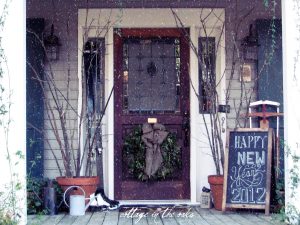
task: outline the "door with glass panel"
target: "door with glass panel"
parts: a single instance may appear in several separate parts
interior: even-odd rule
[[[190,199],[190,166],[189,97],[189,45],[187,37],[188,33],[187,29],[170,28],[166,29],[150,29],[115,29],[114,34],[114,143],[114,178],[115,198],[119,200],[157,200]]]

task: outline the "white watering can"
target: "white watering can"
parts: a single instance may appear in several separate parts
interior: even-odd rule
[[[68,187],[64,193],[63,199],[65,203],[70,209],[70,215],[73,216],[81,216],[85,215],[85,211],[87,210],[90,205],[90,203],[89,201],[87,205],[85,205],[85,201],[91,198],[85,198],[85,191],[79,186],[70,186],[69,189]],[[65,197],[66,197],[66,193],[73,188],[79,188],[83,193],[83,195],[70,195],[70,197],[69,206],[67,203]]]

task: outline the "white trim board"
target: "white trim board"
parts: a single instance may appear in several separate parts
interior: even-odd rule
[[[1,167],[0,180],[0,192],[4,192],[0,195],[1,209],[5,215],[9,215],[18,220],[18,224],[27,224],[26,180],[26,89],[26,0],[20,0],[18,1],[0,1],[0,7],[1,15],[5,15],[3,27],[1,25],[1,48],[3,48],[3,58],[1,57],[2,62],[1,85],[4,89],[1,93],[1,105],[4,104],[9,113],[1,115],[0,138],[1,148],[0,163]],[[10,155],[10,159],[8,159],[8,151]]]
[[[289,155],[285,154],[284,163],[285,161],[285,201],[286,207],[293,205],[300,212],[300,185],[294,191],[291,187],[292,180],[290,170],[295,168],[296,166],[291,157],[294,154],[299,156],[300,148],[300,140],[299,136],[300,130],[300,105],[298,104],[300,96],[300,62],[298,58],[300,48],[299,45],[299,36],[300,34],[299,29],[300,21],[299,12],[296,7],[297,2],[281,1],[282,9],[282,21],[283,65],[283,83],[284,105],[284,142],[285,150],[291,150],[291,155]],[[300,219],[298,214],[298,218],[291,220],[292,224],[296,224],[297,223],[296,219]],[[294,216],[292,209],[288,215],[288,217]]]
[[[78,71],[81,72],[81,47],[86,37],[90,37],[105,36],[106,42],[105,70],[106,82],[106,96],[108,97],[110,91],[113,86],[113,28],[172,28],[177,27],[176,22],[170,8],[162,9],[163,8],[154,9],[136,8],[134,9],[79,9],[78,16]],[[203,122],[202,117],[199,113],[198,102],[197,98],[191,86],[190,91],[190,123],[191,127],[190,144],[190,177],[191,197],[187,204],[196,204],[200,199],[201,190],[202,186],[207,186],[207,175],[214,172],[213,161],[211,157],[207,157],[207,147],[203,146],[203,142],[205,142],[205,135],[200,136],[203,129]],[[201,33],[201,24],[199,21],[200,16],[207,19],[205,23],[207,29],[210,29],[209,35],[217,38],[224,29],[225,13],[225,9],[212,9],[201,9],[195,8],[191,9],[186,8],[182,9],[178,8],[174,10],[185,27],[190,28],[191,41],[198,47],[198,38]],[[110,198],[114,198],[114,134],[114,123],[113,121],[114,109],[113,105],[114,99],[112,98],[109,104],[104,122],[106,126],[107,142],[104,144],[103,159],[105,191]],[[198,64],[196,55],[190,49],[190,66],[191,81],[198,90]],[[225,69],[225,48],[220,48],[217,55],[216,64],[216,71],[220,79]],[[221,97],[221,102],[225,102],[225,75],[220,84],[219,93]],[[224,35],[223,31],[220,42],[220,46],[225,46]],[[102,28],[107,26],[104,33]],[[162,203],[168,201],[159,201]],[[78,93],[82,93],[81,89]],[[88,24],[89,29],[86,28]],[[107,21],[110,21],[108,25]]]

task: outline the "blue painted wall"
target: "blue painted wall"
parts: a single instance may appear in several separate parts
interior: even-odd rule
[[[42,178],[44,173],[44,140],[43,136],[44,118],[44,111],[43,92],[40,83],[37,79],[36,74],[43,79],[43,75],[44,71],[43,67],[44,57],[44,51],[39,38],[41,39],[44,28],[44,19],[27,19],[26,50],[26,63],[27,61],[26,70],[26,94],[27,110],[26,114],[27,124],[27,129],[26,133],[27,137],[26,151],[27,157],[27,174],[31,176],[31,177]]]

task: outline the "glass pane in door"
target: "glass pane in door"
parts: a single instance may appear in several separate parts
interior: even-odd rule
[[[179,95],[180,93],[180,41],[176,38],[154,38],[150,39],[136,38],[125,38],[123,46],[123,111],[126,113],[136,112],[141,113],[171,113],[178,112],[180,107]]]

